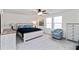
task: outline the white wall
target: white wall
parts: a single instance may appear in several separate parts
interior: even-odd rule
[[[8,24],[14,23],[12,24],[21,23],[30,23],[34,20],[37,20],[37,16],[30,15],[26,15],[13,13],[3,12],[2,19],[2,25],[1,23],[2,27],[8,27],[10,25]]]
[[[70,10],[68,11],[62,12],[60,13],[50,14],[46,17],[52,17],[52,18],[56,16],[62,16],[63,24],[64,36],[65,38],[66,36],[66,27],[67,23],[79,23],[79,10]],[[46,29],[46,31],[47,31],[47,30]]]

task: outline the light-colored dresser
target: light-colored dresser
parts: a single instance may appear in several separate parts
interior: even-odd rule
[[[75,41],[78,41],[79,39],[79,23],[68,23],[67,26],[67,39]]]
[[[1,35],[1,50],[15,50],[16,48],[16,31],[14,31],[10,29],[5,29]]]

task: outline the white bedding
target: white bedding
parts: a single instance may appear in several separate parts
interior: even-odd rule
[[[28,33],[24,33],[24,36],[23,39],[25,43],[27,39],[28,40],[41,36],[42,34],[43,36],[43,31],[41,30],[42,31],[37,31]],[[19,31],[18,34],[21,38],[22,36],[22,35]]]

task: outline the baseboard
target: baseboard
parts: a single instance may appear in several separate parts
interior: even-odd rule
[[[78,42],[73,40],[67,39],[63,37],[65,39],[68,41],[70,41],[76,43]]]
[[[42,35],[39,36],[26,40],[26,42],[31,40],[44,36]]]

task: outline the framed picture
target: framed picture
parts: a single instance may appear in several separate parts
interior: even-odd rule
[[[44,26],[44,20],[40,20],[42,21],[39,21],[39,26]]]

